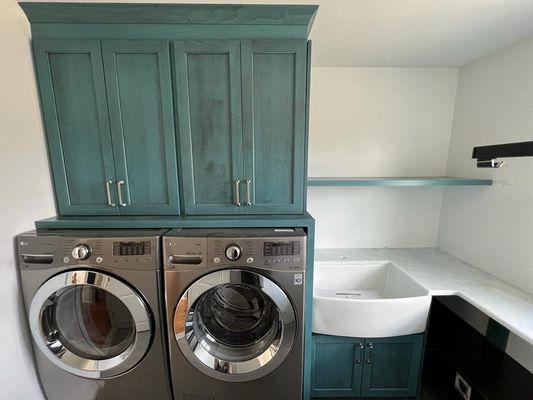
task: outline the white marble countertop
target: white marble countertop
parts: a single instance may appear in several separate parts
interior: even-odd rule
[[[428,290],[432,296],[457,295],[504,326],[515,334],[533,345],[533,295],[532,295],[458,259],[434,248],[419,248],[415,249],[316,249],[315,254],[315,261],[376,261],[391,262]]]

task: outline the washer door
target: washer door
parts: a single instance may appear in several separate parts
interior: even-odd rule
[[[152,333],[152,324],[148,306],[134,290],[114,277],[99,272],[84,270],[75,270],[59,274],[46,281],[37,291],[30,306],[29,315],[30,328],[35,342],[44,355],[57,366],[73,374],[87,378],[108,378],[122,373],[134,367],[145,355],[150,345]]]
[[[245,270],[229,269],[214,272],[199,279],[188,288],[179,301],[174,314],[174,329],[175,337],[180,348],[189,361],[197,368],[206,374],[219,380],[236,382],[256,379],[265,375],[273,370],[285,359],[293,344],[296,332],[296,319],[293,307],[284,291],[271,280],[257,273]]]

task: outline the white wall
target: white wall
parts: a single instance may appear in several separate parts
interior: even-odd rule
[[[445,174],[458,73],[458,69],[424,68],[317,68],[312,69],[311,86],[309,176],[351,176],[364,177],[387,176],[441,176]],[[442,188],[385,188],[373,187],[337,188],[311,187],[308,196],[308,210],[316,218],[317,228],[316,247],[321,248],[350,247],[435,247],[440,213],[442,194]]]
[[[508,159],[507,163],[498,170],[477,169],[471,158],[472,146],[479,145],[533,140],[533,37],[497,52],[463,68],[460,72],[452,136],[447,170],[449,175],[494,177],[495,186],[475,189],[445,189],[437,247],[533,294],[533,158]]]
[[[495,180],[494,186],[479,188],[445,188],[437,246],[442,250],[458,257],[528,292],[533,293],[533,158],[509,159],[504,166],[497,170],[477,169],[471,157],[472,146],[480,145],[532,140],[533,118],[533,37],[514,44],[465,67],[460,72],[447,171],[448,175],[490,177]],[[506,352],[533,373],[533,347],[511,333]]]
[[[1,362],[0,381],[0,398],[14,400],[35,400],[43,398],[34,370],[30,343],[25,323],[25,319],[19,287],[18,276],[14,253],[14,235],[32,229],[34,220],[55,215],[52,191],[49,174],[37,92],[29,44],[29,25],[14,0],[0,0],[0,53],[2,57],[0,64],[0,165],[0,277],[2,296],[2,311],[0,315],[0,357]]]

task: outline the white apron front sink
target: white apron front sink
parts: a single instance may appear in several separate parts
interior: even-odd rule
[[[362,262],[316,262],[314,271],[313,332],[323,334],[354,337],[369,337],[373,338],[397,336],[419,333],[425,330],[429,313],[431,297],[426,290],[402,271],[390,263]]]

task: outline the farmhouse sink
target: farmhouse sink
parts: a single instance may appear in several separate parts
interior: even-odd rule
[[[360,262],[315,262],[315,268],[313,310],[313,332],[332,335],[355,337],[373,337],[371,338],[398,336],[419,333],[425,331],[431,301],[431,297],[425,289],[392,263]]]

